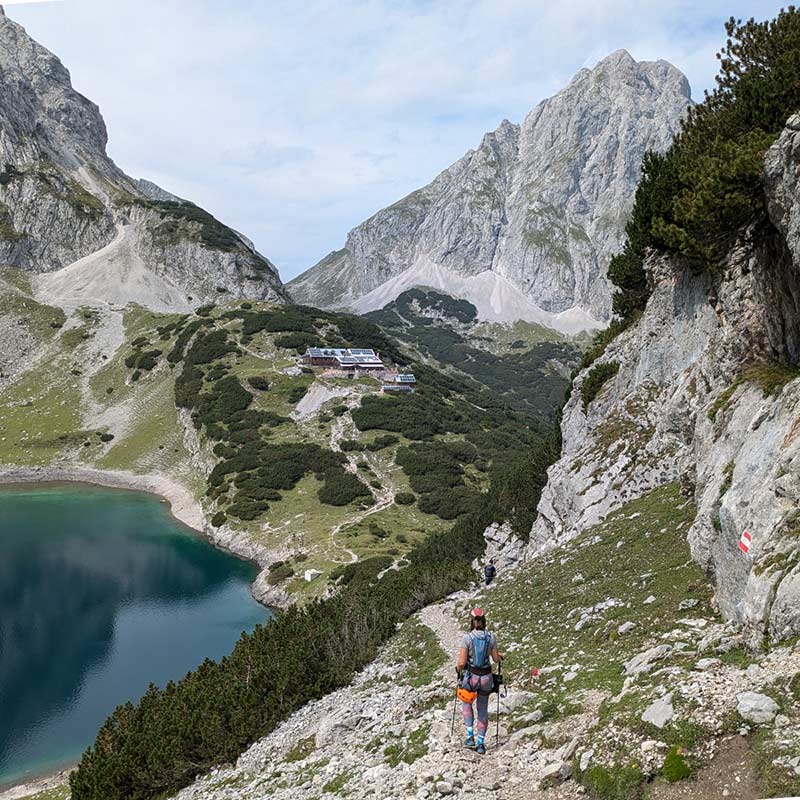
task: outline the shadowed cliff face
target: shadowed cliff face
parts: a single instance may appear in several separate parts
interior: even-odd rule
[[[294,299],[325,307],[350,306],[361,311],[378,309],[415,284],[431,286],[473,300],[484,318],[512,319],[518,316],[564,328],[575,320],[547,317],[571,312],[586,328],[609,319],[611,291],[605,275],[610,258],[622,245],[625,223],[637,185],[642,157],[647,149],[667,149],[690,102],[689,82],[676,68],[666,62],[635,62],[627,52],[618,50],[590,70],[581,70],[563,91],[539,104],[519,126],[504,121],[497,130],[486,135],[478,149],[470,152],[425,187],[381,211],[350,232],[345,248],[332,254],[289,285]]]
[[[229,650],[241,631],[267,616],[249,597],[247,585],[255,570],[181,530],[155,498],[128,493],[73,489],[0,493],[0,777],[48,759],[74,758],[92,738],[99,724],[116,705],[139,696],[151,680],[161,683],[181,675],[207,657],[216,657]]]
[[[39,273],[60,270],[102,250],[102,258],[118,256],[110,279],[129,283],[130,300],[147,305],[147,294],[137,295],[137,287],[160,280],[168,282],[174,296],[184,295],[183,305],[219,297],[220,293],[278,301],[286,299],[275,268],[247,239],[199,209],[146,181],[137,181],[124,174],[106,154],[107,130],[98,107],[73,89],[68,71],[55,56],[29,37],[23,28],[3,15],[0,19],[0,263]],[[69,275],[71,287],[86,283],[96,265],[90,265],[90,274]],[[116,252],[125,226],[131,226],[134,236],[126,238],[123,256]],[[78,300],[107,300],[89,295]]]

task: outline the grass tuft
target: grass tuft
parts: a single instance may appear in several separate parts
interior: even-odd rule
[[[754,363],[746,369],[743,374],[744,379],[760,387],[765,397],[778,397],[786,385],[800,377],[800,367],[779,363],[765,363]]]

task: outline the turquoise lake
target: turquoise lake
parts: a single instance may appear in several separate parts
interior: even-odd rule
[[[74,485],[0,489],[0,787],[76,762],[107,716],[121,703],[141,697],[151,681],[160,686],[198,666],[206,657],[216,659],[230,651],[241,633],[267,620],[270,613],[253,599],[248,588],[257,573],[254,566],[223,553],[173,519],[164,501],[149,495]]]

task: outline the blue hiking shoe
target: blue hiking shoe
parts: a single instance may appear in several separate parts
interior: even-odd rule
[[[465,746],[468,748],[474,748],[476,747],[476,743],[474,737],[475,736],[467,736],[465,742]]]
[[[476,753],[480,755],[485,755],[486,751],[484,744],[485,743],[479,742],[476,747]]]

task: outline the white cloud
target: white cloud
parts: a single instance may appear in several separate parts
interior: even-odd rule
[[[201,204],[254,239],[287,279],[343,243],[348,229],[377,210],[430,180],[505,118],[519,121],[539,100],[560,89],[577,70],[624,46],[638,59],[666,58],[685,71],[697,97],[710,85],[717,66],[713,55],[724,39],[723,22],[730,14],[772,16],[782,4],[763,0],[616,0],[415,0],[308,0],[293,5],[272,0],[140,0],[136,3],[72,0],[68,3],[15,8],[12,15],[65,60],[79,89],[101,105],[109,127],[111,155],[131,174],[147,177]]]

